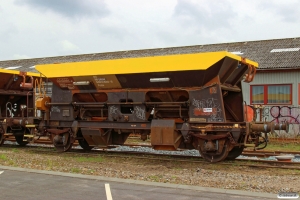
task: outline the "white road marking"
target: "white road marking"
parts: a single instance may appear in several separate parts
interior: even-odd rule
[[[112,197],[110,188],[109,184],[108,185],[106,182],[105,187],[106,192],[107,200],[113,200]]]
[[[1,174],[5,171],[0,171],[0,175]]]

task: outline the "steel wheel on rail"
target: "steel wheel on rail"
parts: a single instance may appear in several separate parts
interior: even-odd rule
[[[5,132],[2,126],[0,126],[0,146],[4,143],[5,139],[4,132],[5,134]]]
[[[244,149],[244,147],[240,146],[242,147],[237,146],[236,147],[232,147],[234,148],[230,151],[229,151],[228,155],[226,159],[229,160],[233,160],[242,154],[242,153]]]
[[[21,146],[26,146],[29,142],[28,141],[24,141],[24,133],[21,131],[16,131],[18,132],[14,132],[14,135],[17,143]]]
[[[3,145],[4,141],[5,143],[5,138],[4,134],[0,134],[0,146]]]
[[[199,148],[199,152],[204,159],[210,162],[219,162],[223,160],[225,160],[228,155],[229,151],[228,152],[229,147],[229,143],[230,143],[228,139],[223,139],[218,141],[220,142],[218,143],[224,142],[224,144],[221,150],[219,151],[216,150],[212,151],[204,151],[203,148]]]
[[[53,138],[53,144],[57,151],[61,152],[65,152],[70,150],[72,148],[72,144],[74,143],[71,142],[70,133],[68,132],[58,135],[55,135]]]
[[[80,129],[79,128],[77,135],[80,139],[78,139],[78,142],[81,147],[86,151],[90,151],[92,149],[94,148],[91,146],[89,146],[89,145],[85,139],[84,138],[82,134]]]
[[[4,141],[5,141],[5,137],[4,134],[0,133],[0,146],[3,145]]]

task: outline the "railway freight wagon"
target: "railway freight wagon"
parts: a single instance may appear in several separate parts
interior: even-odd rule
[[[33,88],[36,86],[39,87],[39,74],[35,73],[27,72],[22,72],[14,70],[0,69],[0,146],[6,140],[4,139],[13,136],[18,144],[23,146],[27,144],[28,142],[33,141],[33,135],[35,135],[33,127],[41,121],[40,118],[36,117],[34,104],[35,100],[35,92]]]
[[[212,162],[217,162],[226,159],[233,159],[240,155],[245,147],[257,148],[262,143],[267,143],[261,136],[262,132],[269,132],[275,129],[285,129],[286,125],[251,121],[247,115],[251,109],[244,104],[242,94],[241,81],[252,82],[256,71],[257,63],[227,52],[204,53],[120,59],[44,65],[37,65],[36,69],[53,83],[51,97],[44,95],[36,100],[36,108],[41,114],[40,121],[29,128],[31,134],[49,136],[58,151],[68,151],[76,139],[84,150],[89,150],[95,147],[105,147],[112,144],[123,145],[130,133],[140,134],[143,141],[151,134],[151,145],[158,150],[197,149],[205,160]]]

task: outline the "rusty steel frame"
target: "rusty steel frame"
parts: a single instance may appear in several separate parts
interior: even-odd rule
[[[119,81],[120,88],[113,88],[99,89],[89,81],[87,85],[83,86],[77,85],[69,88],[59,83],[58,78],[49,79],[53,82],[51,98],[46,96],[39,96],[37,108],[29,108],[29,97],[36,98],[33,90],[34,78],[23,73],[18,74],[24,79],[18,81],[18,89],[14,83],[15,74],[8,77],[8,84],[0,87],[0,95],[21,96],[26,103],[27,109],[26,118],[22,109],[21,117],[1,117],[2,123],[0,128],[4,129],[3,137],[8,129],[13,136],[15,133],[22,134],[22,138],[34,142],[36,136],[49,138],[59,151],[67,151],[77,139],[85,150],[98,146],[106,146],[114,144],[124,144],[130,133],[138,133],[144,138],[151,133],[151,144],[154,149],[173,150],[179,148],[198,149],[206,160],[212,162],[223,161],[234,147],[244,147],[251,146],[255,149],[258,144],[258,139],[261,133],[281,129],[287,130],[289,125],[258,122],[246,122],[247,116],[244,110],[241,83],[243,76],[245,82],[251,82],[255,76],[256,68],[248,63],[245,58],[240,61],[225,57],[204,71],[199,70],[183,71],[177,71],[164,73],[116,74],[114,81]],[[152,83],[148,81],[149,77],[164,77],[166,74],[172,81],[165,83]],[[38,117],[29,112],[29,109],[36,109],[40,110],[42,116]],[[5,104],[7,109],[8,104],[12,106],[12,101]],[[23,89],[30,89],[24,93]],[[73,78],[69,76],[68,81]]]

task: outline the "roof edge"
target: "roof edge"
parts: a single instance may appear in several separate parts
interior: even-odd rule
[[[30,58],[23,59],[7,60],[0,60],[0,63],[3,62],[26,60],[40,59],[57,58],[69,57],[76,56],[85,56],[99,54],[105,54],[110,53],[108,54],[114,53],[118,54],[119,53],[129,53],[139,51],[144,51],[159,50],[164,49],[166,50],[175,48],[177,49],[182,48],[197,47],[197,46],[201,48],[204,46],[212,45],[233,44],[244,43],[246,44],[250,42],[263,42],[275,40],[285,40],[296,39],[300,39],[300,37],[292,37],[290,38],[279,38],[275,39],[255,40],[244,41],[234,42],[228,42],[218,43],[200,44],[196,45],[178,46],[173,46],[157,48],[139,49],[124,50],[114,51],[102,52],[92,53],[80,54],[76,54],[57,56],[42,57]]]

